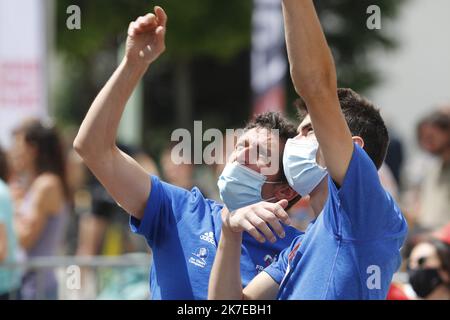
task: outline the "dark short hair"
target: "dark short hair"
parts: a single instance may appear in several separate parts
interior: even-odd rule
[[[425,125],[429,125],[450,133],[450,114],[447,112],[443,110],[436,110],[427,115],[423,118],[419,122],[416,129],[417,134],[417,138],[419,141],[420,137],[422,128]]]
[[[439,240],[432,237],[424,241],[434,246],[436,250],[437,254],[442,266],[443,271],[444,269],[450,276],[450,246],[449,244]]]
[[[389,143],[389,136],[388,131],[378,109],[368,100],[351,89],[345,88],[339,88],[337,92],[342,112],[352,135],[361,137],[364,141],[364,149],[375,165],[378,170],[384,161]],[[298,114],[301,122],[305,118],[308,113],[306,103],[300,98],[294,103],[298,110]]]
[[[278,112],[266,112],[258,115],[247,124],[245,128],[247,130],[255,128],[264,128],[268,129],[279,130],[279,135],[283,142],[286,142],[288,139],[293,138],[297,135],[297,129],[289,120],[284,117]]]
[[[296,128],[289,120],[284,117],[278,112],[266,112],[256,116],[255,118],[248,123],[244,129],[248,130],[256,128],[264,128],[270,130],[278,130],[279,136],[282,142],[286,143],[287,139],[294,138],[298,134]],[[281,176],[282,181],[287,182],[287,180],[283,168],[283,158],[281,154],[279,165]]]
[[[0,180],[2,180],[6,183],[9,177],[9,172],[8,168],[9,168],[6,154],[0,146]]]
[[[264,112],[266,113],[259,114],[246,125],[245,130],[248,130],[256,128],[263,128],[271,130],[278,130],[281,141],[285,143],[288,139],[293,138],[298,135],[296,126],[278,112]],[[284,172],[283,165],[283,158],[281,154],[280,158],[279,169],[280,167],[281,178],[283,182],[287,183],[287,179]],[[284,210],[288,210],[290,208],[301,199],[300,194],[289,201],[288,207]]]
[[[244,130],[248,130],[256,128],[262,128],[270,130],[277,130],[281,141],[285,143],[288,139],[293,138],[297,135],[297,128],[288,120],[284,117],[278,112],[268,111],[270,112],[265,112],[258,115],[245,126]],[[281,177],[282,181],[287,182],[286,175],[284,174],[283,163],[283,157],[281,154],[280,158],[280,162],[279,166],[281,170]]]

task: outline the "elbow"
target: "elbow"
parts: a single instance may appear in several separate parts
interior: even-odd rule
[[[82,158],[84,162],[88,161],[88,159],[92,158],[95,151],[94,152],[95,149],[91,144],[88,139],[79,135],[81,134],[78,134],[75,139],[73,143],[73,148],[78,155]],[[101,149],[97,148],[97,152]]]
[[[107,144],[104,140],[102,144],[98,140],[89,138],[84,134],[79,133],[74,140],[72,145],[74,150],[82,159],[85,164],[92,163],[96,163],[107,154],[113,151],[117,148],[115,143],[111,144]]]
[[[78,133],[73,143],[73,148],[78,155],[83,158],[84,158],[87,149],[85,140],[83,138],[82,139]]]

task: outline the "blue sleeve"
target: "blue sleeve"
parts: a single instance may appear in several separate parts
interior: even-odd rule
[[[403,236],[407,231],[407,227],[406,222],[400,210],[391,196],[382,186],[374,163],[362,148],[355,144],[353,154],[345,177],[341,187],[336,186],[333,180],[329,177],[329,195],[325,219],[329,224],[334,233],[344,239],[351,240],[360,240],[364,241]]]
[[[290,246],[281,251],[277,260],[263,270],[271,277],[272,277],[275,282],[281,285],[282,281],[285,276],[288,269],[289,262],[289,258],[291,255],[295,255],[296,251],[296,247],[298,250],[298,243],[302,236],[300,236],[293,240]]]
[[[183,219],[188,218],[193,218],[200,219],[199,215],[205,214],[206,211],[210,212],[209,210],[205,210],[205,206],[210,206],[216,204],[212,201],[204,198],[200,191],[195,187],[191,191],[163,182],[157,176],[151,176],[151,191],[146,206],[142,220],[139,220],[134,217],[130,216],[130,227],[133,232],[142,235],[147,239],[148,243],[152,246],[163,236],[166,231],[172,228]]]

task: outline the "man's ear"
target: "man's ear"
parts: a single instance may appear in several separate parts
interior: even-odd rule
[[[295,198],[298,194],[295,190],[290,187],[289,184],[285,183],[283,184],[282,184],[275,190],[275,194],[274,194],[277,200],[280,200],[285,199],[289,201],[290,201]]]
[[[353,142],[357,144],[362,148],[364,148],[365,143],[364,142],[363,138],[359,136],[353,136],[352,138]]]

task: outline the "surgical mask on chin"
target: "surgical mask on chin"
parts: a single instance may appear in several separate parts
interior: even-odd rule
[[[298,193],[302,196],[308,196],[314,189],[327,175],[327,170],[319,166],[316,161],[316,157],[319,146],[317,140],[307,138],[302,140],[292,139],[288,139],[285,146],[283,158],[283,164],[285,175],[290,186]]]
[[[259,173],[244,166],[237,162],[233,162],[226,165],[218,181],[218,187],[220,192],[220,196],[225,205],[230,211],[234,211],[240,208],[263,201],[272,201],[276,199],[276,197],[272,197],[268,199],[262,199],[261,193],[262,187],[265,183],[270,184],[278,184],[282,182],[267,182],[267,177]]]

